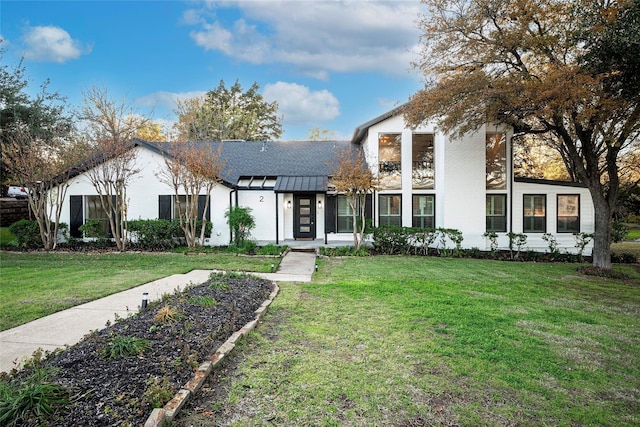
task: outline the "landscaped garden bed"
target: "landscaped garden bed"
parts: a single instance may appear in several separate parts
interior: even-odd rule
[[[144,423],[154,407],[161,407],[190,379],[200,363],[209,356],[234,332],[255,318],[255,311],[268,297],[273,287],[269,281],[237,273],[223,275],[213,275],[208,282],[190,287],[182,292],[167,296],[136,315],[118,321],[104,329],[90,334],[78,344],[42,360],[35,358],[25,369],[0,383],[0,425],[86,426],[137,426]]]

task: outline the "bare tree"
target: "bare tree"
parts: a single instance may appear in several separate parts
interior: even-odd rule
[[[342,193],[346,196],[352,212],[353,228],[354,250],[359,250],[364,240],[366,221],[365,215],[366,211],[365,207],[366,195],[374,191],[377,187],[377,182],[372,172],[368,167],[363,153],[360,151],[356,153],[351,149],[345,149],[339,153],[338,158],[336,163],[330,165],[332,172],[331,182],[335,187],[337,192]]]
[[[40,138],[26,126],[15,130],[11,135],[2,145],[2,151],[3,157],[10,166],[12,175],[30,190],[27,192],[29,207],[38,224],[44,250],[51,250],[56,248],[60,225],[60,216],[62,207],[69,185],[69,175],[72,171],[71,166],[76,163],[82,155],[83,151],[65,137],[51,135],[46,139]]]
[[[93,87],[83,93],[84,101],[80,114],[86,125],[85,131],[88,138],[95,146],[97,153],[89,160],[87,176],[99,196],[101,206],[107,216],[111,233],[119,250],[123,251],[127,249],[128,242],[127,223],[127,211],[128,201],[126,191],[130,182],[140,171],[136,164],[136,152],[131,141],[138,131],[146,125],[148,119],[136,113],[131,104],[125,99],[118,101],[111,99],[108,92],[105,88]]]
[[[165,169],[158,173],[158,178],[173,189],[178,219],[185,236],[188,247],[193,247],[204,244],[206,225],[206,212],[210,203],[211,193],[216,185],[220,182],[220,175],[225,164],[221,157],[222,144],[215,151],[211,144],[197,143],[173,142],[171,145],[165,158]],[[199,213],[198,198],[204,192],[204,211]],[[201,227],[198,238],[198,220],[202,220]]]

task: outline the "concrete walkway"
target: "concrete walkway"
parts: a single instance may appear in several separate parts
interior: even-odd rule
[[[61,311],[8,330],[0,332],[0,372],[8,372],[15,367],[19,367],[39,348],[51,351],[64,346],[75,344],[91,331],[104,328],[108,322],[114,322],[117,317],[124,318],[130,314],[137,312],[142,301],[143,293],[148,293],[149,302],[160,299],[164,294],[170,294],[190,284],[197,284],[205,282],[211,276],[212,270],[194,270],[186,274],[177,274],[161,279],[115,294]],[[315,266],[315,253],[288,252],[282,260],[276,273],[254,273],[258,276],[274,281],[310,282]]]

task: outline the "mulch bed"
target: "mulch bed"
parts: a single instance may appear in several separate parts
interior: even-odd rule
[[[237,330],[256,317],[254,312],[268,297],[272,290],[272,282],[249,276],[232,274],[228,276],[215,276],[206,283],[191,287],[180,293],[168,296],[134,316],[120,320],[102,330],[91,333],[79,343],[38,363],[42,367],[58,370],[47,380],[64,386],[69,395],[69,403],[58,407],[53,415],[39,420],[34,414],[16,425],[73,426],[138,426],[144,423],[154,407],[162,406],[192,377],[195,369]],[[145,352],[124,357],[107,357],[106,352],[119,353],[113,344],[123,337],[130,337],[148,340]],[[24,378],[32,368],[26,368],[15,375],[15,379]]]

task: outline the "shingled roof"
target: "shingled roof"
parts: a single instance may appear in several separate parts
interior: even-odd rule
[[[222,145],[221,155],[226,163],[221,177],[227,184],[236,185],[241,177],[254,176],[293,177],[327,177],[331,175],[331,163],[337,161],[338,153],[343,150],[348,149],[359,150],[358,146],[348,141],[262,141],[253,142],[235,141],[211,142],[199,142],[194,144],[211,144],[215,152]],[[155,144],[157,148],[166,153],[169,147],[168,143],[144,143],[140,145],[151,147]]]

